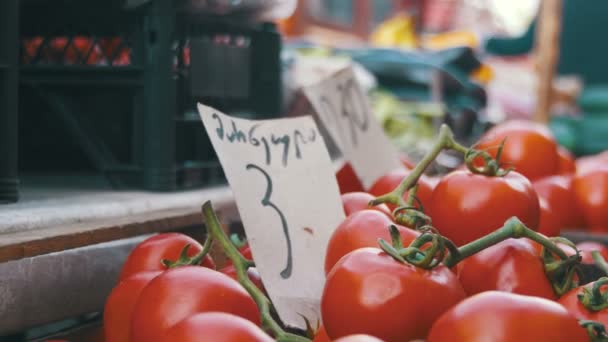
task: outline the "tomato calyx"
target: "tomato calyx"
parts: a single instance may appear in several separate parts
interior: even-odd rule
[[[408,247],[404,247],[402,243],[401,235],[398,229],[394,224],[389,227],[392,245],[382,239],[379,239],[379,245],[382,250],[391,256],[396,260],[402,263],[409,263],[420,268],[427,269],[431,269],[439,265],[444,259],[446,251],[445,242],[450,241],[438,234],[428,232],[424,233],[414,240]],[[428,248],[422,248],[427,244]]]
[[[608,342],[608,334],[605,327],[602,323],[590,320],[580,320],[579,325],[585,329],[590,337],[590,341],[595,342]]]
[[[574,274],[578,275],[579,280],[582,276],[579,267],[582,258],[580,252],[572,242],[562,237],[553,237],[548,239],[555,244],[557,243],[566,245],[574,249],[576,253],[565,258],[561,255],[557,255],[553,250],[549,250],[544,244],[541,252],[541,256],[545,270],[545,273],[551,282],[555,293],[560,297],[567,292],[578,286],[578,279],[577,281]]]
[[[500,160],[507,138],[504,138],[498,147],[495,159],[485,150],[468,149],[465,154],[464,158],[465,160],[465,164],[471,173],[495,177],[504,177],[515,168],[511,167],[503,170]],[[480,166],[476,166],[475,163],[479,158],[483,159],[483,164]]]
[[[195,255],[191,257],[188,256],[188,251],[192,245],[186,244],[180,253],[180,255],[177,260],[173,261],[174,260],[164,259],[160,262],[169,269],[182,266],[196,266],[201,265],[202,261],[206,257],[210,250],[212,245],[212,239],[208,236],[205,241],[203,248],[200,252]]]
[[[577,294],[577,297],[581,304],[588,310],[592,312],[597,312],[602,310],[608,308],[608,291],[602,293],[602,287],[608,284],[608,277],[603,277],[594,282],[592,286],[588,286],[582,287],[582,291]]]
[[[210,201],[206,201],[203,205],[202,209],[204,220],[206,224],[208,237],[219,244],[226,255],[231,261],[236,271],[238,281],[254,300],[258,307],[262,320],[262,324],[265,330],[270,332],[273,337],[278,341],[291,342],[310,342],[310,339],[294,334],[285,331],[272,315],[274,309],[271,302],[265,295],[251,280],[246,273],[248,269],[255,266],[254,262],[245,258],[239,251],[224,231],[214,210]]]

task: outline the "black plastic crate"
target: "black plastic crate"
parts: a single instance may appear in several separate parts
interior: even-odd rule
[[[17,117],[18,67],[18,0],[2,0],[0,4],[0,203],[16,202],[19,196],[18,191],[17,152]]]
[[[257,118],[273,117],[280,113],[282,100],[281,88],[280,37],[273,25],[242,20],[237,24],[229,24],[215,17],[185,14],[180,1],[164,0],[149,0],[134,8],[127,8],[123,0],[95,1],[62,0],[58,1],[22,0],[21,5],[21,132],[23,136],[21,148],[24,168],[35,171],[59,165],[71,171],[79,166],[100,171],[117,187],[137,187],[152,190],[169,190],[207,185],[225,181],[219,164],[196,112],[196,102],[203,102],[227,112]],[[55,152],[41,158],[39,151],[50,144],[56,147]],[[57,128],[52,133],[47,127]],[[72,165],[77,158],[79,165]]]

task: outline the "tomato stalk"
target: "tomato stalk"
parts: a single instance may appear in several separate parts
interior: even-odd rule
[[[272,304],[264,294],[249,278],[247,274],[247,269],[256,265],[251,261],[240,254],[238,250],[230,240],[222,228],[218,218],[213,209],[211,202],[207,200],[202,208],[204,219],[208,230],[208,234],[215,242],[219,243],[227,257],[230,258],[236,271],[238,281],[252,297],[256,303],[260,311],[263,326],[279,341],[290,342],[310,342],[310,340],[304,337],[286,332],[274,319],[271,314]]]
[[[578,253],[570,257],[550,239],[528,228],[517,217],[512,217],[499,229],[481,238],[460,247],[456,247],[453,242],[437,233],[425,232],[407,247],[403,247],[400,242],[399,232],[395,226],[390,226],[392,245],[379,238],[380,247],[388,254],[402,263],[407,262],[425,269],[431,269],[437,266],[440,262],[450,268],[467,258],[487,248],[510,238],[527,238],[540,244],[543,248],[542,256],[546,276],[548,277],[556,294],[560,296],[575,287],[574,274],[578,269],[581,257]],[[424,250],[422,246],[428,246]]]
[[[579,325],[586,329],[589,336],[591,342],[608,342],[608,334],[606,331],[605,327],[602,323],[594,321],[588,320],[580,320]]]
[[[168,268],[173,268],[177,267],[184,266],[200,265],[205,257],[209,252],[212,246],[213,240],[210,236],[207,236],[201,251],[192,257],[188,257],[188,251],[191,246],[190,244],[185,245],[180,254],[179,258],[175,261],[167,259],[161,260],[162,264]]]
[[[593,251],[591,254],[594,261],[595,265],[599,268],[606,274],[608,274],[608,264],[599,251]]]
[[[502,176],[509,172],[500,168],[499,157],[502,150],[502,146],[500,147],[496,159],[492,158],[490,154],[485,151],[480,151],[470,148],[464,146],[455,141],[452,130],[446,124],[442,124],[440,128],[437,140],[431,149],[415,167],[405,179],[393,190],[370,201],[369,206],[375,206],[384,203],[395,205],[399,207],[393,212],[397,223],[410,226],[419,219],[410,216],[415,212],[421,212],[413,207],[416,191],[416,185],[419,179],[428,167],[437,157],[444,150],[453,150],[464,154],[465,158],[465,162],[470,171],[477,174],[482,174],[490,176]],[[473,161],[480,156],[484,161],[484,165],[480,167],[475,166]],[[403,195],[409,191],[407,202],[403,199]],[[431,220],[427,217],[424,217],[425,220]]]
[[[603,286],[608,285],[608,277],[602,277],[593,283],[590,290],[589,287],[582,287],[582,292],[577,295],[578,299],[584,307],[590,311],[595,312],[608,308],[608,292],[602,293],[601,290]]]

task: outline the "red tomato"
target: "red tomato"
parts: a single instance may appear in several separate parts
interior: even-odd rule
[[[425,338],[433,322],[445,311],[465,298],[465,293],[454,273],[442,265],[430,270],[424,270],[409,264],[403,264],[376,248],[362,248],[348,254],[339,261],[328,275],[321,301],[321,308],[324,326],[330,338],[337,338],[353,334],[368,334],[390,342]]]
[[[336,178],[340,189],[340,193],[355,192],[360,192],[364,191],[364,187],[360,181],[350,163],[345,163],[336,174]]]
[[[533,182],[534,189],[540,198],[544,198],[548,202],[548,206],[554,209],[563,224],[561,228],[582,228],[584,225],[582,214],[574,198],[573,183],[573,176],[558,175],[543,178]]]
[[[580,327],[577,320],[563,307],[557,303],[546,299],[509,293],[489,291],[468,298],[452,308],[444,314],[434,323],[426,342],[472,342],[493,341],[497,342],[518,341],[576,342],[589,341],[589,337],[584,329]]]
[[[578,297],[578,295],[583,293],[583,288],[587,288],[590,292],[595,281],[586,285],[575,288],[564,295],[559,299],[559,303],[565,307],[573,316],[580,320],[591,320],[599,322],[605,325],[608,325],[608,309],[603,309],[599,311],[592,311],[586,308],[581,302]],[[608,289],[606,286],[601,286],[601,292],[604,293]]]
[[[352,192],[350,193],[346,193],[341,196],[342,201],[344,210],[346,216],[350,216],[352,213],[357,212],[362,210],[371,209],[377,210],[391,217],[392,217],[392,213],[385,204],[381,204],[377,206],[371,207],[367,204],[372,200],[376,198],[370,194],[363,192]]]
[[[132,319],[132,342],[151,342],[158,341],[168,329],[184,319],[198,313],[217,311],[229,313],[245,318],[258,325],[262,322],[258,309],[254,301],[240,284],[226,275],[207,268],[195,266],[184,266],[165,271],[150,282],[141,293],[134,309]]]
[[[351,335],[339,338],[333,341],[336,342],[383,342],[382,340],[372,336],[363,334],[358,334],[354,335]]]
[[[169,329],[163,337],[158,341],[165,342],[197,342],[201,341],[228,342],[273,342],[274,340],[252,322],[238,316],[222,312],[207,312],[194,315],[184,319]]]
[[[518,120],[513,120],[498,125],[489,130],[480,140],[479,144],[474,147],[479,150],[487,150],[491,155],[495,157],[499,146],[505,138],[507,138],[500,161],[504,166],[513,166],[520,173],[532,180],[551,175],[557,174],[559,165],[558,146],[549,129],[544,125],[528,121]]]
[[[532,244],[536,243],[526,239],[507,239],[476,254],[466,259],[457,265],[458,276],[467,295],[473,295],[481,292],[495,290],[535,296],[551,299],[557,298],[548,279],[545,274],[544,267],[538,251]]]
[[[558,156],[559,160],[558,165],[558,170],[559,174],[571,174],[576,172],[576,164],[575,159],[571,152],[562,146],[558,146]]]
[[[525,225],[532,229],[537,229],[539,220],[540,211],[538,198],[529,181],[522,175],[514,171],[503,177],[491,177],[474,174],[468,171],[455,171],[443,177],[433,192],[429,207],[429,212],[435,227],[445,236],[460,246],[486,235],[504,225],[505,221],[514,216],[518,217]]]
[[[117,286],[113,289],[106,301],[103,315],[105,339],[106,342],[127,342],[131,341],[131,319],[136,302],[140,294],[150,281],[163,272],[154,270],[153,272],[140,272],[119,282]]]
[[[369,193],[375,196],[380,196],[390,192],[396,188],[401,182],[405,178],[412,172],[405,169],[398,169],[390,172],[381,177],[373,184],[369,190]],[[418,180],[418,188],[417,195],[424,206],[427,206],[431,197],[432,191],[432,187],[429,183],[424,175]],[[396,209],[394,205],[387,205],[392,210]],[[402,198],[407,199],[407,191]]]
[[[602,229],[608,227],[608,168],[589,170],[577,174],[574,178],[573,184],[576,201],[583,214],[584,219],[588,227],[592,229],[597,228]]]
[[[247,274],[249,278],[260,290],[265,291],[261,278],[256,268],[254,267],[255,268],[250,268],[247,270]],[[227,275],[231,278],[238,281],[235,266],[231,264],[227,266],[226,266],[219,271]]]
[[[597,251],[601,254],[604,259],[608,260],[608,247],[601,243],[597,242],[590,241],[580,242],[580,243],[576,244],[576,248],[577,247],[581,253],[582,258],[582,262],[588,264],[593,264],[595,263],[591,254],[593,251]]]
[[[540,213],[540,217],[538,231],[539,232],[549,237],[559,236],[560,232],[563,225],[563,221],[561,217],[559,212],[550,205],[550,204],[545,198],[539,197]]]
[[[314,342],[331,342],[323,325],[321,325],[315,334],[313,341]]]
[[[375,210],[364,210],[355,213],[346,218],[333,233],[327,246],[325,261],[325,274],[329,273],[334,265],[345,255],[354,250],[365,247],[377,247],[379,237],[389,242],[391,241],[389,226],[394,223],[384,214]],[[397,226],[401,234],[404,245],[409,245],[419,234],[418,232],[401,226]]]
[[[434,190],[435,188],[439,183],[441,179],[441,177],[439,176],[428,176],[430,177],[426,177],[427,183],[431,186],[431,190]]]
[[[582,173],[600,168],[604,168],[608,167],[608,150],[599,154],[589,156],[581,157],[576,160],[576,169],[577,173]]]
[[[162,263],[162,259],[167,259],[173,261],[177,260],[184,247],[188,244],[190,245],[188,252],[189,257],[196,255],[203,249],[202,245],[195,240],[183,234],[177,233],[163,233],[151,237],[145,240],[137,246],[130,254],[125,262],[121,271],[119,279],[122,280],[127,278],[134,274],[144,271],[162,271],[167,269]],[[215,264],[208,254],[202,262],[203,266],[215,269]]]

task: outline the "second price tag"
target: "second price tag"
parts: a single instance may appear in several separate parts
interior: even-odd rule
[[[305,323],[300,315],[304,315],[312,322],[320,321],[319,304],[325,280],[324,261],[326,247],[333,231],[344,218],[341,201],[331,162],[326,147],[315,123],[311,117],[255,121],[230,117],[212,108],[198,104],[199,113],[235,196],[236,202],[258,270],[270,297],[282,320],[288,326],[305,328]]]
[[[372,113],[368,97],[362,89],[356,79],[352,66],[338,72],[316,84],[305,88],[304,92],[315,110],[320,120],[342,152],[345,159],[351,163],[363,186],[367,189],[379,178],[388,172],[402,167],[397,150],[388,138]]]

